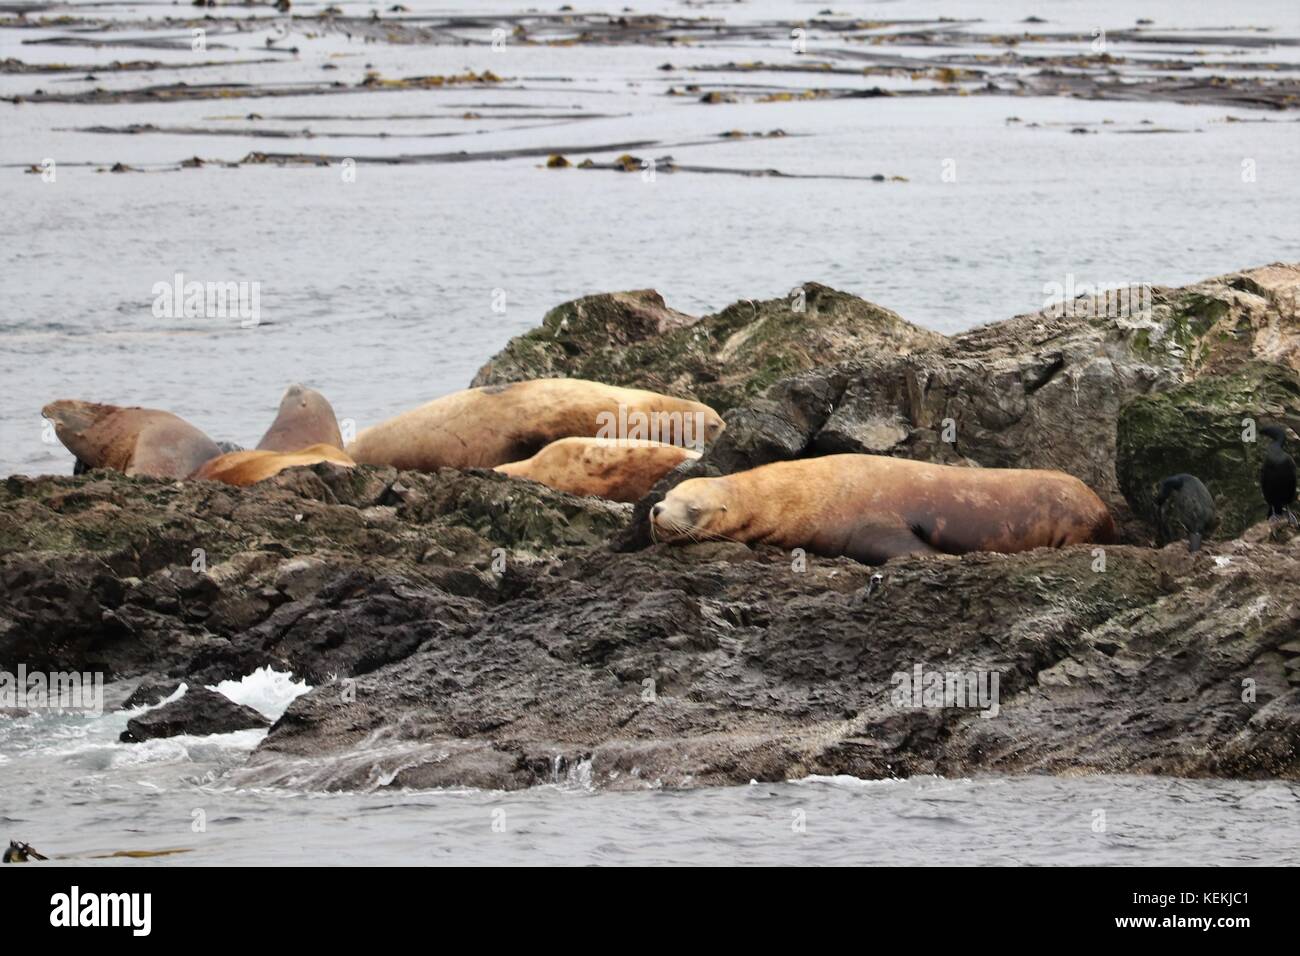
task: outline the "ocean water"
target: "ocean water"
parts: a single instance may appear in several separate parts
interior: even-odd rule
[[[281,84],[493,70],[501,84],[390,92],[111,104],[0,103],[0,473],[68,473],[72,457],[43,430],[40,406],[62,397],[169,408],[222,440],[255,443],[291,381],[318,387],[357,428],[466,385],[479,365],[558,303],[587,293],[653,287],[679,310],[700,314],[818,281],[854,292],[947,334],[1044,306],[1050,283],[1180,283],[1266,262],[1300,260],[1300,130],[1296,112],[1038,97],[904,97],[705,105],[668,87],[746,84],[795,93],[813,87],[927,89],[931,78],[687,71],[685,67],[748,61],[801,63],[774,22],[805,18],[828,5],[769,0],[720,5],[651,0],[636,10],[753,25],[759,35],[671,46],[490,46],[485,29],[464,29],[465,45],[385,44],[273,20],[266,8],[219,8],[250,23],[195,53],[186,29],[158,30],[149,18],[199,15],[186,4],[72,3],[45,12],[112,19],[114,39],[167,37],[173,48],[33,43],[77,36],[69,27],[0,25],[0,60],[85,65],[86,73],[0,73],[0,96],[201,83]],[[190,852],[137,863],[557,862],[1294,863],[1300,858],[1296,785],[1110,777],[886,781],[813,780],[681,793],[608,794],[590,790],[580,776],[529,792],[319,794],[238,787],[238,769],[261,732],[119,745],[123,715],[100,718],[0,718],[0,834],[79,861],[121,850],[188,848]],[[976,35],[1023,30],[1026,16],[1046,18],[1036,32],[1120,31],[1141,14],[1185,43],[1113,43],[1111,52],[1138,60],[1191,54],[1205,37],[1234,36],[1241,45],[1204,45],[1205,70],[1235,76],[1248,61],[1300,61],[1300,8],[1292,0],[1222,3],[900,0],[840,6],[869,19],[961,18],[948,47],[886,46],[920,63],[941,53],[997,53]],[[369,161],[406,155],[531,149],[606,162],[623,153],[686,164],[817,177],[903,177],[907,181],[545,169],[545,156],[391,166]],[[155,285],[185,280],[257,283],[260,319],[157,317]],[[228,166],[253,151],[327,153],[357,165]],[[409,16],[520,11],[516,3],[405,0]],[[265,675],[226,689],[273,714],[293,689]],[[814,29],[806,56],[841,62],[842,40]],[[159,60],[176,68],[115,74],[102,65],[129,58]],[[1084,53],[1087,44],[1063,39],[1040,52]],[[132,135],[87,128],[154,124]],[[363,17],[387,4],[344,3]],[[727,130],[787,135],[727,139]],[[52,159],[53,178],[25,171]]]
[[[863,295],[922,325],[949,333],[1044,306],[1049,283],[1178,283],[1300,255],[1300,128],[1291,112],[1034,97],[889,98],[706,105],[665,92],[688,83],[752,83],[799,91],[813,85],[933,87],[905,77],[686,73],[682,67],[735,61],[800,62],[783,37],[678,46],[491,47],[480,29],[475,46],[395,45],[290,33],[300,55],[261,65],[273,28],[216,37],[207,52],[31,43],[69,34],[64,29],[0,29],[0,59],[88,64],[135,58],[232,65],[142,73],[0,74],[0,95],[116,89],[168,83],[361,81],[368,69],[388,77],[491,70],[504,79],[497,87],[103,105],[0,103],[0,473],[67,472],[72,459],[42,426],[40,407],[62,397],[169,408],[220,439],[255,444],[291,381],[318,387],[359,428],[460,387],[512,336],[535,326],[550,307],[586,293],[653,287],[679,310],[705,314],[743,298],[778,297],[811,280]],[[814,175],[907,177],[907,182],[764,178],[686,173],[634,174],[544,167],[544,157],[429,165],[371,165],[364,159],[417,153],[540,148],[607,162],[626,150],[602,145],[654,141],[632,154],[693,164]],[[969,29],[992,33],[1036,12],[1056,31],[1133,26],[1127,3],[958,4],[872,3],[853,13],[881,18],[985,17]],[[260,325],[244,329],[237,318],[155,318],[155,286],[185,280],[258,283]],[[1278,37],[1300,37],[1295,3],[1184,4],[1148,3],[1146,15],[1172,30],[1271,27]],[[766,2],[717,6],[659,2],[639,8],[757,24],[810,15],[815,4]],[[352,182],[342,166],[221,166],[257,150],[359,157]],[[188,7],[121,4],[83,8],[123,22],[122,36],[157,36],[129,28],[147,16],[190,15]],[[1296,61],[1298,46],[1209,53],[1220,60]],[[198,127],[204,135],[84,133],[87,126]],[[415,3],[410,14],[515,9],[508,3]],[[1114,43],[1116,55],[1171,56],[1169,46]],[[832,55],[844,42],[813,32],[807,56]],[[306,131],[313,139],[252,138],[239,131]],[[779,130],[787,137],[725,140],[720,132]],[[53,159],[54,182],[23,170]],[[264,8],[219,10],[264,19]],[[194,155],[215,165],[174,169]],[[1087,53],[1086,44],[1058,44],[1051,49]],[[101,172],[119,161],[142,172]],[[1173,132],[1129,136],[1147,125]],[[184,30],[164,34],[183,46]]]
[[[238,786],[239,767],[264,730],[123,744],[116,741],[133,711],[90,717],[41,715],[0,721],[0,836],[29,842],[55,862],[80,865],[477,864],[585,865],[589,864],[1042,865],[1300,865],[1300,784],[1283,782],[1195,781],[1131,776],[926,778],[874,781],[829,777],[688,791],[601,792],[592,788],[588,769],[580,766],[556,777],[554,784],[517,792],[387,790],[358,793],[318,793]],[[274,718],[303,687],[284,674],[264,671],[216,688]],[[108,687],[107,699],[121,699],[129,684]],[[185,851],[125,859],[113,853]]]

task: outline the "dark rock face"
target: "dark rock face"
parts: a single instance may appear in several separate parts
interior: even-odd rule
[[[1002,771],[1080,771],[1300,777],[1296,699],[1280,648],[1300,627],[1300,541],[1281,546],[1238,541],[1222,565],[1177,546],[1159,551],[1124,546],[1107,549],[1104,572],[1088,549],[891,562],[874,585],[872,570],[845,560],[817,561],[799,573],[786,555],[727,544],[660,547],[613,558],[596,552],[547,571],[508,604],[490,610],[459,635],[428,641],[412,657],[357,679],[352,701],[329,683],[294,701],[245,770],[249,782],[274,782],[304,771],[300,757],[317,761],[314,784],[327,788],[368,787],[378,778],[413,787],[457,785],[516,788],[550,780],[556,766],[590,761],[593,783],[612,788],[730,784],[822,773],[874,777]],[[892,697],[899,674],[911,676],[918,664],[926,671],[998,675],[998,714],[985,718],[976,707],[899,707]]]
[[[1151,307],[1134,313],[1029,314],[945,340],[845,294],[808,285],[803,313],[785,299],[742,303],[702,320],[674,313],[649,292],[592,297],[556,309],[544,330],[517,339],[479,375],[485,382],[571,374],[693,396],[727,409],[728,429],[703,457],[670,475],[636,508],[577,498],[490,472],[412,473],[322,465],[290,470],[253,488],[129,478],[100,471],[77,478],[12,478],[0,483],[0,667],[94,670],[210,684],[268,666],[304,677],[316,688],[293,703],[240,773],[252,784],[308,779],[318,787],[431,786],[525,787],[581,766],[598,787],[689,786],[783,779],[812,773],[1137,772],[1300,779],[1300,534],[1259,524],[1257,445],[1241,442],[1241,417],[1297,426],[1300,266],[1273,266],[1152,293]],[[1089,482],[1114,510],[1125,545],[894,561],[878,569],[725,543],[651,547],[643,520],[650,505],[683,477],[731,472],[775,460],[844,451],[889,454],[975,466],[1060,468]],[[1181,543],[1152,550],[1151,486],[1179,471],[1201,476],[1225,521],[1196,554]],[[902,693],[921,668],[984,702]]]
[[[429,641],[455,639],[486,610],[482,601],[458,596],[434,586],[418,586],[396,577],[377,578],[361,569],[339,574],[318,592],[279,606],[266,620],[226,642],[201,651],[192,661],[189,669],[205,684],[238,678],[262,667],[291,672],[313,684],[325,683],[335,675],[361,675],[406,658]]]
[[[127,728],[121,735],[122,742],[136,742],[185,734],[200,736],[269,727],[270,721],[253,708],[238,704],[221,694],[201,686],[190,686],[179,699],[149,711],[128,721]]]
[[[0,667],[25,662],[30,670],[101,670],[108,678],[154,673],[183,677],[197,656],[208,665],[258,659],[251,636],[232,646],[231,639],[269,618],[282,605],[326,594],[326,585],[360,568],[377,575],[398,568],[407,588],[437,587],[451,594],[492,601],[515,566],[549,559],[564,549],[598,544],[625,523],[629,507],[593,499],[580,499],[491,472],[420,474],[362,467],[350,470],[324,464],[288,471],[249,490],[212,483],[139,479],[104,471],[78,478],[10,478],[0,484]],[[284,662],[275,652],[265,652],[265,663]]]
[[[125,710],[143,706],[153,706],[175,693],[181,685],[181,681],[169,679],[145,678],[136,688],[120,707]]]
[[[1218,537],[1235,537],[1254,523],[1266,518],[1269,510],[1260,490],[1259,474],[1268,440],[1258,434],[1258,428],[1274,423],[1300,425],[1300,377],[1288,368],[1255,364],[1231,375],[1204,377],[1169,391],[1135,400],[1122,410],[1117,425],[1117,475],[1122,491],[1139,516],[1154,523],[1159,519],[1153,494],[1155,483],[1174,471],[1193,473],[1204,482],[1212,495],[1219,520]]]

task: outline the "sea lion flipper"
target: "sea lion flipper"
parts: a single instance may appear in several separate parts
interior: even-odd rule
[[[911,555],[937,555],[943,553],[931,545],[909,527],[901,526],[894,528],[875,526],[865,526],[854,532],[844,553],[848,556],[867,564],[881,564],[893,558]]]

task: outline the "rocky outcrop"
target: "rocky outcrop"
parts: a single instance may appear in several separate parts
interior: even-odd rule
[[[155,706],[175,693],[180,689],[182,682],[177,680],[162,678],[148,677],[139,683],[126,700],[121,704],[121,710],[128,710],[139,707]]]
[[[806,326],[787,322],[788,300],[742,304],[695,321],[645,293],[591,298],[535,336],[517,340],[482,373],[491,381],[545,374],[583,375],[691,395],[727,408],[728,431],[676,476],[728,472],[772,460],[837,451],[869,451],[970,465],[1061,468],[1088,480],[1119,515],[1128,545],[955,558],[904,558],[876,568],[724,543],[650,547],[637,525],[655,494],[630,509],[486,472],[398,473],[388,468],[299,467],[249,489],[94,473],[76,478],[11,478],[0,485],[0,668],[77,669],[213,684],[268,666],[304,677],[315,689],[293,702],[240,773],[250,784],[307,783],[321,787],[432,786],[522,787],[576,771],[599,787],[697,786],[843,772],[868,777],[989,771],[1136,772],[1300,779],[1300,536],[1254,522],[1254,448],[1242,439],[1242,418],[1299,424],[1294,266],[1275,266],[1151,293],[1149,305],[1111,315],[1091,303],[1062,314],[1038,313],[942,339],[842,293],[808,286]],[[1151,549],[1147,490],[1156,477],[1183,470],[1201,473],[1219,500],[1223,531],[1194,555],[1183,544]],[[923,692],[929,673],[985,695],[937,703]]]
[[[1300,778],[1300,692],[1288,682],[1283,646],[1300,625],[1300,540],[1280,545],[1241,540],[1221,554],[1190,555],[1185,549],[1108,548],[1103,569],[1087,549],[894,562],[877,572],[840,558],[795,570],[787,555],[726,544],[654,549],[614,558],[595,553],[547,570],[507,605],[488,610],[476,623],[427,642],[412,657],[358,679],[350,698],[330,683],[295,701],[254,756],[243,779],[260,785],[305,777],[321,788],[464,786],[515,788],[553,780],[558,770],[587,764],[594,785],[616,789],[732,784],[824,773],[879,777],[988,771],[1117,772]],[[915,707],[895,699],[900,674],[910,678],[921,670],[998,679],[996,714],[976,706]]]
[[[130,719],[120,738],[124,742],[137,742],[180,735],[198,736],[229,733],[241,730],[267,728],[271,722],[253,708],[236,703],[220,693],[199,686],[188,688],[180,698]]]
[[[1213,493],[1220,524],[1217,534],[1220,538],[1233,537],[1267,516],[1268,510],[1260,490],[1259,477],[1266,441],[1257,435],[1259,427],[1279,423],[1300,428],[1300,378],[1288,368],[1253,361],[1234,373],[1202,376],[1176,388],[1136,399],[1122,409],[1117,424],[1117,477],[1124,496],[1143,520],[1155,523],[1154,489],[1159,480],[1176,472],[1189,472],[1202,479]]]
[[[701,460],[668,476],[655,493],[638,505],[632,528],[619,541],[628,550],[648,544],[644,516],[671,485],[693,475],[724,474],[781,459],[840,452],[872,453],[987,467],[1059,469],[1081,478],[1109,504],[1125,542],[1151,543],[1150,483],[1162,476],[1201,469],[1206,479],[1234,477],[1212,490],[1228,517],[1217,534],[1230,538],[1262,514],[1252,452],[1221,427],[1248,412],[1256,418],[1300,423],[1300,315],[1297,311],[1300,266],[1276,265],[1211,279],[1180,289],[1150,287],[1125,298],[1103,296],[981,327],[909,353],[864,348],[850,360],[818,367],[781,380],[727,412],[727,430]],[[1186,386],[1204,403],[1202,417],[1159,414],[1177,403]],[[1215,436],[1205,435],[1205,414],[1214,421]],[[780,308],[784,300],[758,304],[761,311]]]
[[[199,654],[211,666],[248,657],[231,639],[274,617],[281,605],[337,593],[326,586],[357,572],[373,576],[397,569],[407,587],[440,587],[453,594],[494,601],[504,575],[497,569],[551,559],[568,549],[600,543],[626,522],[628,506],[567,496],[532,482],[515,481],[491,472],[396,473],[392,469],[320,465],[292,470],[247,490],[214,483],[133,478],[102,471],[75,478],[9,478],[0,484],[0,664],[22,661],[31,669],[101,670],[111,678],[156,672],[180,677]],[[284,659],[268,652],[264,661],[284,665]]]
[[[563,304],[547,313],[541,327],[514,339],[475,375],[474,386],[548,377],[585,378],[628,387],[643,388],[702,401],[720,411],[731,409],[783,378],[812,368],[847,360],[871,351],[904,354],[941,343],[944,337],[910,324],[889,310],[814,282],[793,288],[789,297],[764,301],[743,300],[715,314],[698,319],[669,309],[653,290],[589,296]]]

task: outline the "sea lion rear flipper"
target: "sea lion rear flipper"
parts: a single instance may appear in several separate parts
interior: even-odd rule
[[[893,558],[908,555],[938,555],[944,553],[933,547],[908,527],[884,527],[876,525],[859,528],[852,535],[843,553],[854,559],[867,564],[881,564]]]

